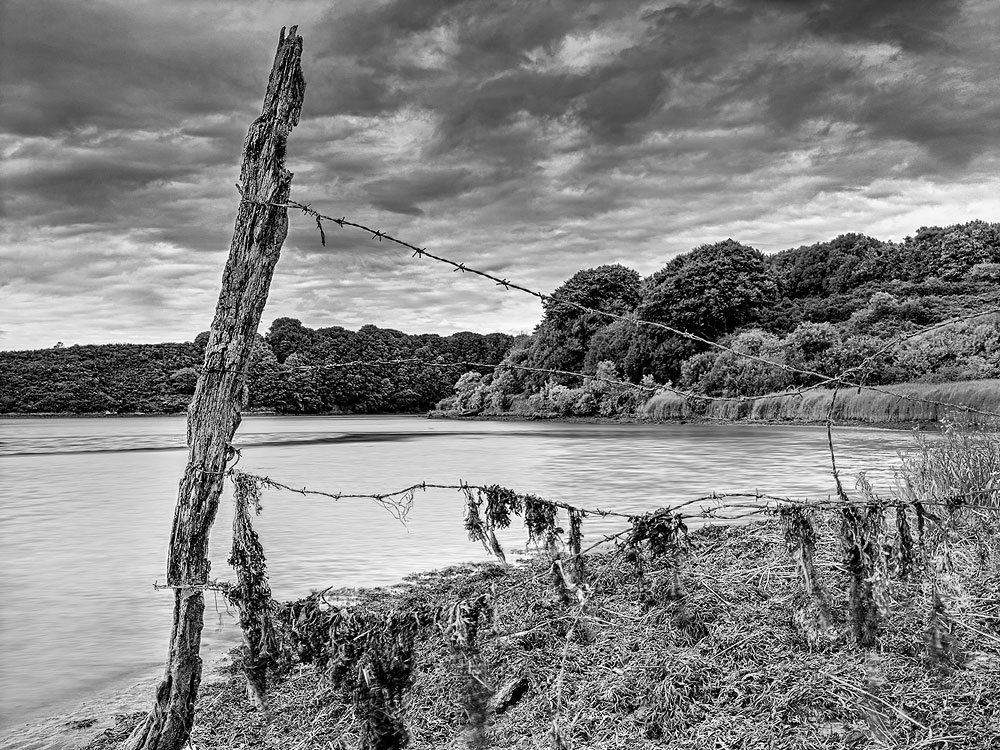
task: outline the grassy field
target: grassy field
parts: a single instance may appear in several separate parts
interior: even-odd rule
[[[961,421],[981,421],[984,417],[935,404],[907,400],[900,395],[941,402],[959,404],[985,411],[1000,412],[1000,379],[951,383],[914,383],[883,386],[884,393],[869,390],[843,389],[838,391],[833,416],[834,420],[878,424],[893,423],[936,422],[946,416]],[[672,393],[663,393],[651,398],[642,409],[643,415],[651,419],[666,420],[701,418],[725,420],[792,421],[824,421],[829,413],[833,390],[815,389],[801,395],[791,394],[735,401],[709,399],[696,403]]]

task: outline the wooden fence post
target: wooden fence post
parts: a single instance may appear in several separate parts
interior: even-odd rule
[[[129,750],[180,750],[190,736],[202,668],[200,648],[204,608],[203,588],[209,577],[208,543],[232,450],[231,443],[245,405],[247,368],[274,270],[287,230],[287,209],[274,205],[288,202],[292,174],[283,167],[288,134],[298,122],[305,86],[301,70],[302,39],[293,25],[287,35],[282,30],[261,113],[251,125],[244,144],[240,181],[242,197],[202,370],[188,414],[187,433],[189,458],[180,484],[172,529],[166,575],[175,595],[172,631],[164,677],[158,686],[153,707],[124,745]]]

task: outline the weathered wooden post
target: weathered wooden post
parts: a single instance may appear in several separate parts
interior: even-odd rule
[[[282,30],[261,113],[251,125],[244,144],[240,181],[242,196],[204,364],[188,414],[187,436],[190,455],[180,484],[171,535],[167,576],[176,596],[167,665],[150,712],[125,743],[127,750],[180,750],[190,736],[202,668],[200,653],[204,606],[203,588],[209,577],[208,543],[232,450],[231,445],[245,402],[246,375],[252,348],[280,250],[287,233],[287,209],[274,205],[288,202],[292,174],[283,167],[287,137],[298,121],[306,85],[301,72],[302,39],[293,25],[287,35]]]

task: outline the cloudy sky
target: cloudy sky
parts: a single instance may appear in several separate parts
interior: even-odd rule
[[[0,147],[3,153],[0,246],[0,349],[17,349],[76,343],[186,341],[210,324],[239,196],[234,189],[244,134],[259,108],[281,26],[299,24],[307,85],[302,121],[289,140],[288,166],[294,173],[292,197],[546,292],[581,268],[619,261],[649,275],[676,253],[730,237],[770,252],[857,231],[897,241],[922,226],[1000,217],[1000,6],[993,0],[697,0],[693,2],[528,2],[432,0],[260,2],[0,1]],[[325,248],[307,218],[294,213],[263,322],[290,315],[310,326],[374,324],[412,332],[529,331],[541,316],[538,301],[369,240],[365,234],[329,226]]]

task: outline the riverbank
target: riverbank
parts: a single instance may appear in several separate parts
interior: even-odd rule
[[[710,399],[694,400],[669,392],[658,394],[645,403],[640,412],[645,416],[657,420],[701,418],[714,421],[719,420],[770,423],[821,423],[832,417],[837,423],[878,425],[938,423],[944,418],[975,423],[989,419],[983,412],[1000,413],[1000,379],[941,383],[909,383],[881,386],[879,391],[856,389],[841,389],[835,392],[830,389],[816,389],[800,394],[792,392],[738,400]]]
[[[593,400],[538,395],[511,399],[503,410],[485,406],[477,409],[446,408],[429,412],[431,418],[471,418],[518,421],[531,420],[552,420],[603,423],[628,423],[637,422],[751,424],[775,425],[788,424],[811,425],[826,424],[829,418],[842,425],[903,429],[936,425],[944,419],[980,424],[996,419],[989,414],[1000,414],[1000,379],[939,383],[908,383],[880,386],[880,390],[856,389],[831,389],[819,388],[802,392],[785,392],[735,399],[684,396],[672,391],[663,391],[645,401],[615,397],[600,404]]]
[[[767,427],[778,427],[825,426],[828,419],[739,419],[715,418],[693,415],[662,418],[656,418],[643,415],[606,417],[602,416],[566,416],[553,413],[541,414],[463,414],[436,410],[428,413],[428,419],[464,421],[509,422],[554,422],[572,424],[637,425],[650,424],[705,425],[743,425]],[[902,431],[919,430],[935,431],[939,428],[940,422],[915,421],[873,422],[861,420],[835,420],[836,425],[847,427],[856,427]]]
[[[821,633],[811,626],[809,604],[778,522],[765,521],[737,527],[716,526],[694,533],[675,577],[668,561],[645,559],[640,577],[634,554],[606,553],[586,558],[588,591],[584,605],[568,604],[552,585],[551,564],[536,557],[514,567],[486,564],[412,577],[407,587],[356,592],[349,603],[355,612],[414,612],[491,595],[495,619],[480,629],[481,652],[492,691],[484,747],[521,748],[549,746],[554,720],[563,747],[640,748],[863,748],[867,747],[987,749],[1000,743],[1000,588],[995,540],[957,538],[952,553],[962,598],[948,599],[947,654],[930,660],[926,639],[929,590],[921,575],[887,582],[884,617],[872,648],[859,648],[848,633],[848,578],[841,565],[837,525],[829,515],[816,523],[815,578],[828,595],[833,627]],[[243,676],[233,674],[201,691],[192,741],[199,750],[244,747],[355,748],[363,731],[362,717],[352,707],[349,688],[325,681],[311,665],[301,665],[271,691],[266,719],[247,701]],[[414,748],[477,746],[466,718],[470,682],[438,630],[416,642],[412,685],[405,695],[404,721]],[[113,749],[141,716],[126,716],[89,746],[90,750]]]

